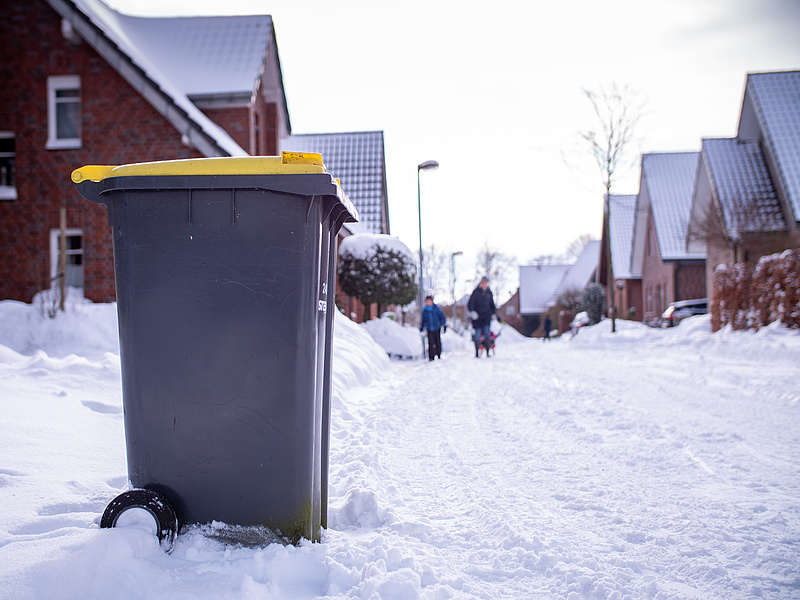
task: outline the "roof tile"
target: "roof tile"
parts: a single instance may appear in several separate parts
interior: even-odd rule
[[[786,72],[756,73],[748,75],[747,88],[751,93],[763,134],[784,184],[789,203],[796,219],[800,222],[800,71],[788,71]]]
[[[386,186],[383,131],[379,131],[293,135],[280,142],[283,150],[303,152],[313,152],[321,154],[327,170],[337,179],[359,212],[361,222],[370,233],[378,233],[389,234],[388,196]]]
[[[786,229],[783,213],[768,171],[764,156],[757,142],[739,140],[735,139],[709,139],[703,140],[702,154],[704,162],[713,181],[726,223],[728,230],[741,228],[745,231],[777,231]]]
[[[705,258],[705,254],[687,254],[686,249],[686,238],[696,173],[698,165],[699,152],[686,153],[656,153],[642,155],[642,183],[646,185],[659,245],[660,255],[663,260],[700,259]]]

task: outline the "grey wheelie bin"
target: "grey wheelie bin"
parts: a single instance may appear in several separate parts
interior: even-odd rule
[[[107,206],[113,241],[120,339],[124,416],[129,479],[134,489],[118,497],[107,508],[102,525],[111,527],[128,507],[145,508],[156,518],[161,546],[169,550],[179,525],[217,521],[231,525],[267,527],[294,542],[302,538],[318,540],[326,521],[331,365],[337,234],[343,223],[357,220],[357,213],[335,179],[326,172],[319,154],[285,153],[278,157],[217,158],[132,164],[114,167],[88,166],[74,171],[71,178],[82,197]]]

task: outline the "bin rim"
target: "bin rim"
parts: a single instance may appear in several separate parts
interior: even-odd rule
[[[107,178],[130,176],[175,176],[198,175],[247,175],[288,174],[314,174],[327,173],[321,154],[304,152],[284,152],[279,156],[216,157],[145,162],[114,166],[110,165],[87,165],[74,170],[72,174],[72,181],[77,184],[86,181],[99,182]]]
[[[340,181],[328,173],[323,163],[321,153],[284,152],[279,156],[234,157],[218,157],[145,162],[117,166],[103,165],[89,165],[73,170],[71,177],[77,191],[88,200],[110,206],[104,195],[115,190],[172,189],[217,189],[221,187],[239,189],[264,189],[297,195],[322,195],[336,198],[343,210],[335,215],[336,229],[346,222],[358,222],[359,216],[357,209],[342,188]],[[307,178],[324,178],[325,184],[317,183],[308,188],[309,194],[304,194],[294,189],[298,178]],[[270,183],[265,183],[265,179],[271,179]]]

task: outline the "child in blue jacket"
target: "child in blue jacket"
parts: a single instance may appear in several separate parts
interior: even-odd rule
[[[420,326],[420,331],[427,330],[428,344],[428,351],[429,361],[433,361],[435,357],[441,358],[441,340],[440,335],[442,328],[446,333],[446,319],[444,314],[440,307],[434,303],[432,296],[427,296],[425,300],[425,307],[422,313],[422,322]]]

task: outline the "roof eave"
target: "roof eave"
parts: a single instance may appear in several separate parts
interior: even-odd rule
[[[283,110],[287,128],[287,135],[291,135],[291,124],[282,71],[280,56],[274,24],[275,23],[270,16],[270,34],[266,52],[261,66],[263,70],[270,50],[274,48],[277,72],[279,83]]]
[[[172,125],[186,140],[206,157],[230,156],[230,153],[223,148],[197,123],[154,81],[126,54],[70,0],[47,0],[48,4],[60,15],[71,23],[73,29]]]

